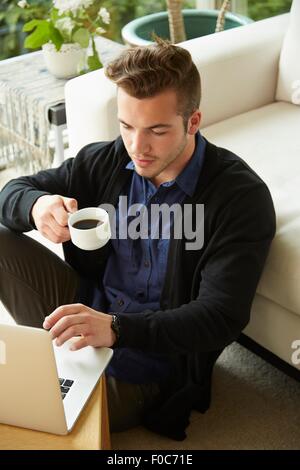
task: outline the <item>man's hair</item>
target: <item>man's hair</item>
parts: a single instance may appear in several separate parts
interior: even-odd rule
[[[168,41],[155,37],[156,43],[149,46],[134,47],[126,49],[118,58],[109,64],[105,70],[106,76],[120,87],[131,96],[140,99],[157,96],[156,95],[167,90],[173,90],[176,92],[178,105],[178,114],[182,115],[185,129],[187,130],[188,119],[195,110],[199,108],[201,97],[201,84],[199,72],[193,62],[190,54],[187,50],[172,44]]]

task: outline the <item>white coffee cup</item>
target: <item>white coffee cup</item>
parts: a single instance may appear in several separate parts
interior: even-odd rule
[[[81,249],[90,251],[98,249],[104,246],[111,238],[111,232],[108,212],[103,209],[98,207],[87,207],[79,210],[69,215],[68,223],[71,239],[74,245]],[[94,224],[91,222],[94,221]],[[85,228],[90,227],[92,228]]]

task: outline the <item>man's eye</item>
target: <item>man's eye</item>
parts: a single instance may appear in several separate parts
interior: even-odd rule
[[[162,135],[166,134],[166,132],[162,132],[152,131],[153,133],[154,134],[159,136]]]

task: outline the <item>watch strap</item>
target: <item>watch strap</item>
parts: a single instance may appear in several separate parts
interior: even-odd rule
[[[113,346],[114,347],[116,347],[118,345],[120,338],[121,335],[120,320],[117,314],[113,313],[112,312],[112,317],[111,328],[114,332],[116,337],[116,341]]]

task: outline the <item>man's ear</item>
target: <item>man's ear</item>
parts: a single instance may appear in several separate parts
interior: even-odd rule
[[[199,129],[201,121],[202,115],[199,109],[195,110],[189,119],[188,124],[188,134],[192,134],[190,135],[196,134]]]

